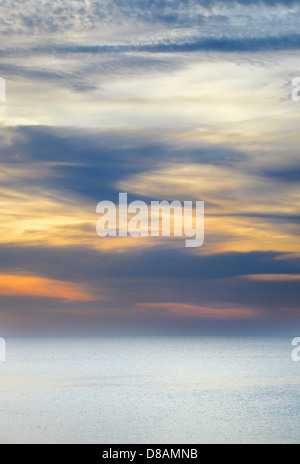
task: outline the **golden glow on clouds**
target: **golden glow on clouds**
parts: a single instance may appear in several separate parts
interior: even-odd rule
[[[118,183],[117,187],[122,190],[149,197],[168,198],[168,196],[192,199],[204,200],[211,204],[210,209],[211,213],[224,214],[279,214],[297,214],[300,210],[300,193],[298,185],[291,185],[281,184],[277,181],[240,171],[236,169],[208,164],[187,164],[179,164],[161,165],[157,170],[136,175]]]
[[[0,106],[0,119],[4,125],[37,124],[68,126],[102,128],[111,127],[156,129],[159,121],[162,138],[173,140],[181,151],[186,146],[198,148],[200,143],[220,144],[249,155],[248,159],[237,160],[234,168],[209,164],[203,165],[189,163],[161,165],[157,169],[124,179],[115,187],[119,190],[154,198],[175,198],[204,200],[206,204],[206,241],[201,253],[269,251],[300,253],[297,228],[286,220],[261,219],[250,215],[299,215],[300,193],[296,184],[285,184],[255,175],[262,166],[268,168],[295,161],[298,155],[299,106],[290,100],[290,89],[285,87],[282,73],[283,65],[286,73],[294,71],[294,56],[278,53],[278,60],[270,59],[268,66],[245,60],[238,63],[229,54],[226,60],[207,55],[204,61],[195,63],[195,57],[187,60],[182,68],[166,72],[149,72],[142,78],[126,73],[102,78],[100,87],[98,73],[89,75],[89,82],[95,89],[80,93],[51,81],[27,79],[9,81],[7,102]],[[1,177],[10,180],[11,188],[0,187],[1,222],[0,227],[0,242],[48,246],[86,246],[105,251],[120,252],[159,245],[175,247],[184,245],[177,240],[154,240],[150,238],[97,238],[95,231],[97,217],[94,213],[94,205],[78,203],[76,198],[61,198],[54,192],[41,192],[31,188],[22,189],[20,182],[38,176],[52,176],[51,167],[40,165],[27,167],[23,166],[6,167]],[[46,63],[49,69],[61,64],[61,58],[50,58]],[[69,59],[66,70],[75,72],[77,62]],[[23,59],[22,65],[29,66]]]
[[[123,252],[127,250],[144,249],[158,244],[159,240],[146,237],[110,237],[100,239],[96,232],[96,224],[99,217],[96,213],[96,206],[85,203],[80,203],[81,199],[76,204],[76,199],[67,196],[61,197],[55,192],[45,190],[41,192],[29,187],[23,190],[20,186],[20,190],[16,189],[0,187],[0,208],[1,212],[0,233],[0,244],[17,244],[21,246],[41,246],[58,247],[79,246],[97,249],[106,252]],[[22,170],[18,167],[16,172],[10,170],[11,182],[18,186],[18,176],[22,177]],[[23,181],[27,174],[25,170]],[[35,168],[31,168],[33,175]]]
[[[126,191],[139,195],[146,195],[150,198],[175,198],[204,200],[206,204],[205,221],[205,227],[206,241],[201,253],[265,251],[272,251],[296,253],[300,251],[299,235],[296,226],[288,222],[288,215],[299,215],[300,207],[300,191],[297,185],[285,184],[225,167],[211,165],[185,164],[174,164],[172,165],[163,165],[156,170],[133,176],[126,180],[121,181],[117,186],[120,190]]]
[[[289,223],[282,222],[274,223],[267,221],[267,219],[258,219],[250,217],[212,217],[206,216],[205,228],[207,240],[206,245],[201,251],[210,254],[228,252],[241,252],[262,251],[260,252],[270,251],[286,253],[295,253],[300,252],[299,234],[290,232]]]
[[[78,301],[87,302],[94,301],[95,299],[84,287],[83,285],[43,278],[38,276],[20,275],[0,274],[0,295],[4,296],[25,297],[23,296],[30,297],[55,298],[66,300],[72,302]]]
[[[25,190],[20,187],[18,192],[18,182],[17,175],[10,181],[16,185],[16,189],[0,187],[0,206],[1,210],[0,239],[0,243],[15,243],[27,245],[37,245],[62,246],[74,244],[85,243],[92,234],[86,229],[89,224],[92,225],[92,215],[87,213],[84,207],[82,208],[74,203],[62,198],[50,191],[46,191],[41,192],[33,188],[27,187]],[[23,180],[27,176],[25,171]]]
[[[34,325],[37,312],[41,311],[41,318],[63,315],[94,316],[102,312],[117,319],[142,313],[177,317],[204,320],[258,320],[263,318],[264,309],[251,308],[267,300],[266,295],[240,295],[243,287],[265,288],[274,293],[268,282],[291,282],[291,299],[300,276],[281,274],[259,274],[262,255],[257,258],[256,274],[226,279],[226,267],[218,280],[218,258],[200,260],[204,256],[224,253],[275,252],[284,259],[300,256],[299,226],[300,206],[299,181],[286,181],[299,171],[299,148],[300,104],[291,101],[291,80],[300,69],[295,50],[283,50],[291,40],[284,39],[282,52],[274,52],[290,18],[291,35],[298,29],[290,10],[276,11],[261,5],[257,21],[248,21],[243,8],[227,13],[218,8],[186,11],[181,8],[173,22],[163,15],[155,22],[156,12],[137,8],[133,20],[126,20],[127,14],[104,4],[104,17],[97,6],[94,19],[90,14],[89,3],[82,15],[77,7],[80,2],[62,2],[55,0],[54,4],[69,3],[64,14],[56,14],[53,7],[47,17],[32,4],[23,12],[23,1],[17,11],[1,17],[10,37],[1,55],[3,72],[7,82],[7,102],[0,105],[0,126],[3,130],[0,182],[0,247],[5,248],[5,256],[15,246],[16,259],[23,259],[18,247],[49,248],[44,256],[67,249],[60,276],[69,267],[68,256],[85,260],[83,269],[73,269],[78,280],[87,281],[86,267],[92,275],[90,284],[58,281],[44,277],[48,263],[34,263],[28,267],[28,249],[23,260],[0,274],[0,296],[19,297],[19,306],[26,297],[56,298],[61,301],[34,308],[34,314],[21,310],[18,316]],[[100,196],[111,189],[131,194],[141,199],[158,200],[205,200],[205,243],[201,249],[185,249],[184,238],[121,237],[99,238],[96,232],[96,202],[109,199]],[[195,276],[202,275],[203,261],[211,266],[207,287],[201,292],[206,282],[190,279],[186,289],[180,288],[180,276],[195,253]],[[151,247],[181,251],[168,254],[179,262],[169,272],[165,261],[161,270],[165,278],[156,277]],[[229,39],[216,52],[194,51],[187,45],[203,38],[215,46],[222,35]],[[63,150],[62,159],[71,160],[66,186],[58,168],[44,159],[60,159],[60,153],[54,151]],[[241,267],[239,259],[247,267],[249,256],[230,261],[231,275],[248,271]],[[81,155],[84,178],[76,185],[80,169],[71,177]],[[253,52],[229,52],[231,42],[233,47],[253,46]],[[109,185],[109,179],[119,179],[123,172],[140,172],[121,179],[116,185]],[[12,304],[0,321],[14,317]],[[151,148],[162,147],[161,164],[158,152],[151,158]],[[139,161],[135,155],[138,145],[146,148]],[[44,126],[40,129],[27,127],[12,131],[10,126]],[[244,305],[221,303],[225,301],[242,301]],[[197,24],[198,13],[203,14],[201,28]],[[164,45],[165,53],[160,53],[155,43]],[[124,159],[115,160],[119,149]],[[185,43],[187,52],[180,52],[181,44]],[[92,249],[95,259],[88,267]],[[219,257],[223,267],[228,257]],[[90,186],[89,175],[95,166]],[[99,172],[99,197],[96,192]],[[144,53],[143,44],[151,46]],[[149,304],[154,294],[157,302]],[[99,160],[95,149],[99,143]],[[101,272],[97,274],[97,258]],[[184,255],[181,269],[180,253]],[[127,156],[130,162],[126,171]]]
[[[300,253],[300,243],[296,224],[289,223],[288,218],[272,219],[272,215],[299,215],[300,194],[295,186],[286,187],[260,178],[217,166],[189,164],[185,165],[164,165],[154,171],[141,174],[122,181],[115,188],[143,196],[147,193],[149,199],[158,198],[200,199],[206,201],[205,226],[205,246],[196,252],[210,254],[224,252],[275,251],[279,252]],[[185,242],[172,238],[154,239],[150,237],[121,237],[100,239],[96,233],[96,225],[98,217],[95,212],[96,205],[76,202],[76,198],[59,196],[57,192],[45,190],[41,192],[33,187],[22,187],[21,181],[30,184],[31,177],[35,175],[51,175],[50,169],[31,166],[27,168],[18,166],[3,169],[2,176],[16,187],[0,187],[0,206],[1,210],[0,243],[7,244],[15,243],[24,246],[84,246],[108,252],[121,252],[132,251],[160,245],[173,248],[183,247]],[[270,219],[262,217],[270,213]],[[252,215],[261,214],[261,218]]]
[[[134,133],[138,128],[158,130],[164,142],[171,141],[184,154],[185,147],[194,148],[195,152],[206,143],[213,158],[212,146],[225,147],[235,153],[234,167],[225,161],[223,165],[186,162],[183,155],[182,163],[159,164],[156,169],[123,179],[115,186],[116,190],[154,199],[205,200],[205,247],[188,253],[208,254],[257,251],[300,254],[299,228],[287,216],[299,216],[300,204],[300,191],[296,183],[281,183],[279,179],[259,176],[262,169],[293,165],[299,157],[299,106],[289,100],[289,89],[284,88],[282,70],[285,65],[286,75],[294,70],[294,58],[279,56],[281,63],[271,62],[267,66],[246,62],[238,64],[228,60],[206,58],[203,63],[188,62],[178,71],[148,73],[143,78],[132,75],[103,76],[100,85],[98,75],[89,75],[92,91],[81,92],[44,80],[37,83],[32,78],[9,82],[7,103],[0,106],[0,123],[8,126],[17,124],[60,126],[99,128],[121,128]],[[165,248],[184,248],[184,240],[170,239],[120,237],[100,239],[96,233],[96,204],[46,189],[40,191],[31,184],[31,179],[52,176],[51,165],[37,164],[27,165],[2,165],[0,195],[0,243],[24,246],[61,247],[85,247],[110,253],[138,253],[146,248],[158,246]],[[71,301],[93,301],[93,296],[83,288],[74,284],[52,281],[38,277],[3,275],[0,279],[0,295],[54,296]],[[175,313],[216,319],[251,318],[258,315],[250,308],[213,308],[172,303],[143,303],[140,307],[166,310]],[[297,281],[299,276],[257,275],[244,278],[260,281]]]

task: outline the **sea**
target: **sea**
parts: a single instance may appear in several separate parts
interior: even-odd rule
[[[300,444],[300,364],[292,360],[292,338],[200,337],[23,337],[25,338],[6,338],[7,352],[6,362],[0,362],[0,444],[228,444],[265,443]]]

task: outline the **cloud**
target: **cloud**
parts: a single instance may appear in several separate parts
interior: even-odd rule
[[[191,39],[187,41],[182,40],[174,43],[170,40],[148,44],[130,45],[116,45],[94,46],[58,46],[55,50],[62,55],[77,54],[91,54],[93,55],[111,53],[126,53],[130,52],[143,53],[176,53],[213,52],[222,52],[229,53],[236,52],[243,53],[269,51],[292,50],[299,49],[300,45],[300,34],[291,34],[275,36],[274,35],[259,37],[248,37],[244,38],[238,37],[235,38],[223,36],[219,37],[202,37]],[[38,49],[41,54],[50,52],[51,49]]]
[[[252,275],[242,276],[242,278],[256,281],[269,282],[295,282],[300,280],[300,275],[298,274],[260,274],[256,275]]]
[[[0,3],[0,34],[10,38],[0,50],[1,61],[0,72],[9,81],[31,80],[67,88],[79,93],[92,92],[100,88],[106,77],[144,75],[148,73],[171,73],[176,69],[185,69],[191,59],[199,61],[198,52],[204,60],[204,55],[212,53],[243,55],[248,57],[250,52],[254,54],[300,49],[298,18],[300,5],[298,1],[237,1],[155,0],[131,0],[127,2],[116,0],[105,0],[99,3],[86,0],[69,1],[27,0],[12,3],[5,0]]]
[[[141,249],[134,253],[129,252],[116,255],[92,250],[85,247],[40,247],[39,246],[1,246],[1,262],[0,297],[2,330],[9,327],[8,320],[16,328],[20,323],[24,331],[27,325],[41,333],[62,330],[66,333],[93,333],[110,330],[114,333],[144,333],[148,331],[156,334],[161,330],[165,333],[191,333],[195,330],[205,330],[205,326],[198,326],[198,322],[246,321],[256,323],[251,330],[256,331],[259,321],[264,321],[264,328],[276,321],[297,324],[299,285],[298,281],[261,281],[240,277],[247,273],[252,275],[297,273],[299,269],[298,263],[287,255],[285,260],[278,259],[278,255],[270,253],[250,253],[222,254],[211,256],[193,256],[186,254],[184,249],[147,250]],[[239,334],[241,324],[234,328],[234,324],[225,329]],[[213,328],[214,333],[222,333],[224,326],[220,325]]]
[[[1,19],[3,33],[26,33],[35,34],[45,32],[55,34],[62,32],[66,33],[76,31],[92,30],[100,26],[118,24],[123,25],[125,21],[171,25],[198,25],[209,15],[219,17],[224,15],[245,13],[245,15],[258,14],[265,6],[267,15],[277,10],[281,11],[293,9],[299,6],[299,0],[223,0],[219,1],[213,0],[203,0],[199,1],[193,0],[130,0],[126,2],[118,0],[104,0],[100,2],[91,2],[87,0],[72,1],[46,0],[41,1],[33,0],[26,0],[22,2],[16,2],[12,5],[8,0],[3,0],[0,7]]]
[[[268,251],[299,253],[298,227],[299,219],[299,206],[297,200],[299,188],[298,182],[290,183],[286,176],[269,174],[258,166],[252,164],[252,158],[246,153],[235,152],[225,145],[197,144],[197,150],[187,142],[187,149],[178,149],[176,139],[172,142],[158,137],[154,143],[150,134],[136,132],[134,136],[122,131],[79,131],[37,127],[37,128],[2,129],[2,160],[1,195],[2,221],[0,226],[2,243],[23,243],[50,246],[83,246],[107,252],[123,252],[160,247],[180,248],[184,245],[182,240],[124,238],[102,240],[96,236],[95,227],[98,218],[94,210],[99,201],[106,200],[118,202],[119,191],[129,192],[129,202],[135,199],[156,200],[203,200],[206,204],[205,246],[201,253]]]
[[[139,303],[137,306],[143,309],[144,308],[157,311],[158,310],[166,311],[172,314],[176,315],[176,314],[187,317],[191,317],[196,318],[214,320],[228,320],[253,319],[257,318],[258,314],[257,310],[248,308],[235,308],[231,307],[227,308],[204,307],[200,306],[187,304],[169,303]]]
[[[206,213],[205,228],[206,240],[205,249],[209,252],[214,248],[214,252],[227,251],[258,251],[269,250],[289,252],[299,252],[299,241],[297,219],[299,212],[298,192],[299,184],[292,184],[249,173],[243,170],[243,164],[238,168],[207,164],[191,164],[187,162],[183,165],[173,163],[163,164],[155,170],[133,176],[118,183],[117,186],[120,190],[154,199],[164,198],[183,201],[187,199],[200,200],[206,202]]]
[[[299,1],[163,0],[44,1],[28,0],[12,3],[5,0],[0,3],[0,20],[2,37],[0,74],[7,78],[8,100],[0,109],[1,165],[0,186],[0,286],[1,330],[43,333],[185,333],[189,334],[258,332],[293,331],[299,324],[299,172],[299,107],[290,100],[291,81],[297,71],[294,51],[299,49]],[[186,250],[180,240],[123,238],[102,240],[96,234],[96,204],[102,200],[118,201],[119,190],[129,191],[129,199],[205,200],[206,204],[206,236],[204,249]]]
[[[27,297],[35,297],[40,298],[40,297],[60,299],[71,301],[79,301],[84,302],[93,301],[94,297],[86,291],[85,291],[81,285],[75,284],[68,282],[64,282],[47,279],[38,276],[30,275],[22,275],[0,274],[0,296]]]
[[[50,55],[54,53],[63,57],[69,57],[88,54],[93,55],[119,54],[134,53],[148,53],[159,54],[164,53],[213,52],[223,52],[227,53],[238,52],[243,53],[269,51],[294,50],[300,48],[300,34],[292,34],[268,35],[257,37],[253,36],[243,37],[227,37],[226,35],[215,37],[191,36],[188,41],[184,36],[175,41],[170,40],[151,42],[152,43],[105,45],[78,45],[70,43],[65,45],[55,44],[48,46],[41,46],[37,48],[14,50],[7,50],[7,52],[2,52],[2,56],[8,55],[13,52],[17,55],[31,54],[34,55]],[[67,72],[64,76],[49,72],[44,76],[55,77],[68,77]],[[30,71],[22,67],[24,75],[29,74],[30,76]],[[123,67],[126,63],[119,59],[119,67]],[[146,65],[147,61],[143,58],[139,65]],[[130,62],[131,67],[135,63],[134,58],[131,57]],[[148,62],[158,64],[161,62],[152,60]],[[110,62],[104,62],[104,70],[108,63]],[[138,58],[135,58],[137,64],[139,64]],[[39,75],[43,76],[42,71]],[[38,78],[38,70],[36,74]]]

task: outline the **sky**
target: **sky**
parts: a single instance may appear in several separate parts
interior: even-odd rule
[[[300,335],[299,287],[300,283],[300,162],[299,149],[300,103],[292,100],[292,80],[300,75],[300,1],[296,0],[51,0],[0,0],[0,76],[6,80],[7,101],[0,104],[0,335],[269,335]],[[185,248],[184,239],[170,237],[98,237],[96,206],[101,201],[117,201],[119,192],[128,192],[130,200],[205,201],[205,242],[203,248]]]

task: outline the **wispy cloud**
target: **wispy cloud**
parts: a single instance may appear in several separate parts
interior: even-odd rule
[[[246,308],[239,308],[227,307],[214,308],[216,307],[204,307],[195,305],[174,303],[140,303],[137,307],[151,309],[155,311],[160,310],[169,312],[176,315],[177,314],[182,316],[189,317],[218,320],[250,319],[254,319],[258,315],[258,311],[254,309]]]
[[[85,0],[27,0],[16,2],[4,0],[0,3],[0,34],[4,39],[0,48],[0,74],[7,81],[7,102],[0,106],[1,169],[0,180],[0,285],[1,327],[41,332],[95,331],[173,333],[237,333],[276,326],[279,330],[293,330],[299,322],[299,227],[300,219],[299,106],[290,99],[292,78],[300,71],[296,53],[300,47],[299,23],[300,1],[266,0],[104,0],[100,2]],[[120,190],[129,192],[129,199],[205,200],[206,204],[206,245],[197,252],[185,249],[179,239],[120,238],[101,240],[96,234],[96,204],[103,199],[117,202]]]
[[[298,274],[260,274],[256,275],[253,275],[243,276],[243,278],[256,281],[269,282],[295,282],[300,280],[300,275]]]

